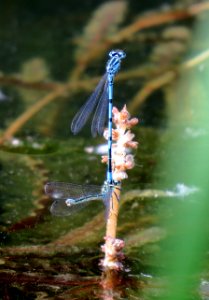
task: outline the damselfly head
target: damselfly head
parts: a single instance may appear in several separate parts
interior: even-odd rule
[[[122,59],[126,57],[126,53],[122,50],[118,49],[114,50],[113,50],[109,52],[109,56],[112,58],[113,57],[117,57],[121,59]]]

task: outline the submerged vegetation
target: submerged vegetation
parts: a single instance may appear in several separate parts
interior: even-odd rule
[[[207,36],[209,1],[170,1],[167,6],[159,1],[149,8],[146,1],[134,4],[129,1],[104,1],[101,5],[89,7],[89,2],[83,2],[83,8],[76,3],[55,5],[46,1],[43,7],[4,4],[1,21],[0,38],[2,46],[0,51],[1,63],[0,84],[0,143],[1,147],[0,170],[1,176],[0,193],[0,278],[2,283],[0,290],[3,299],[40,299],[56,297],[60,299],[178,299],[207,299],[209,270],[205,259],[207,250],[208,174],[207,150],[208,146],[208,74],[209,40]],[[105,231],[104,211],[102,205],[93,203],[73,218],[57,218],[50,215],[51,200],[43,194],[43,186],[49,180],[56,180],[100,185],[104,178],[105,166],[101,166],[98,154],[102,154],[102,145],[97,146],[101,140],[90,139],[89,125],[79,137],[73,137],[70,132],[70,120],[94,88],[103,72],[107,52],[113,48],[123,48],[128,55],[123,68],[116,78],[116,106],[120,108],[126,103],[131,114],[140,119],[140,127],[134,127],[135,140],[139,142],[139,147],[134,153],[136,166],[131,172],[130,180],[124,183],[120,204],[120,216],[118,222],[118,237],[125,240],[125,272],[111,277],[111,283],[101,276],[98,264],[102,256],[100,249]]]

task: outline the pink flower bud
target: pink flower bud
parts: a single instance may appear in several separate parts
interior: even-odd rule
[[[112,129],[112,141],[113,139],[112,148],[112,158],[113,180],[120,181],[128,177],[125,171],[134,167],[134,158],[132,154],[128,154],[128,148],[136,149],[139,143],[133,140],[135,136],[129,129],[139,122],[137,118],[130,118],[130,115],[127,109],[125,104],[123,108],[120,112],[116,107],[113,107],[112,114],[113,112],[113,122],[115,125],[116,129]],[[102,157],[102,163],[108,163],[108,158],[106,155]],[[108,131],[109,130],[105,129],[104,134],[105,139],[108,140]]]
[[[127,172],[122,171],[118,172],[114,172],[114,180],[119,181],[121,181],[129,177],[128,176],[126,173]]]
[[[125,160],[125,164],[124,164],[126,169],[132,169],[134,166],[134,159],[133,155],[129,154],[130,155],[126,155]]]
[[[133,123],[132,124],[132,126],[133,126],[139,123],[139,119],[137,118],[132,118],[129,122]]]
[[[138,125],[139,120],[137,118],[133,118],[127,121],[127,127],[128,129],[136,125],[137,123]]]
[[[138,146],[138,142],[133,141],[129,141],[125,143],[125,147],[130,148],[136,149]]]
[[[112,112],[114,115],[119,113],[119,110],[115,107],[113,107]]]
[[[118,140],[119,136],[119,133],[117,129],[113,129],[112,132],[112,137],[114,141]]]
[[[127,109],[126,105],[124,105],[123,109],[122,109],[120,114],[121,114],[120,118],[123,120],[128,120],[130,117],[130,115]]]
[[[102,158],[101,162],[103,163],[107,163],[108,159],[108,156],[102,156]]]

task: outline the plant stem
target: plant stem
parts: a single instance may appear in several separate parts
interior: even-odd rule
[[[117,224],[119,208],[119,202],[121,189],[121,185],[117,186],[113,190],[110,202],[109,214],[108,215],[106,229],[106,237],[108,237],[115,238],[116,236]]]

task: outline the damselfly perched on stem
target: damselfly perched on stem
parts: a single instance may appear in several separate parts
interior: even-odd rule
[[[121,62],[126,56],[125,52],[121,50],[113,50],[109,52],[110,59],[107,62],[106,67],[106,71],[92,94],[85,103],[80,109],[75,116],[71,124],[71,129],[74,134],[76,134],[83,128],[97,104],[97,106],[92,122],[91,129],[92,135],[95,136],[98,134],[103,134],[105,122],[108,116],[107,111],[108,105],[112,105],[109,108],[109,111],[112,116],[113,85],[115,76],[118,72],[120,68]],[[108,122],[112,122],[112,120],[108,120]]]
[[[107,180],[109,184],[113,184],[112,173],[112,119],[113,97],[113,88],[114,78],[120,68],[121,62],[126,56],[125,52],[121,50],[113,50],[108,53],[110,58],[106,65],[106,72],[103,76],[99,83],[92,94],[87,101],[76,114],[72,122],[71,127],[72,133],[76,134],[83,128],[97,104],[97,106],[92,122],[91,129],[92,135],[95,136],[99,133],[101,135],[104,131],[105,122],[108,116],[108,163]]]

